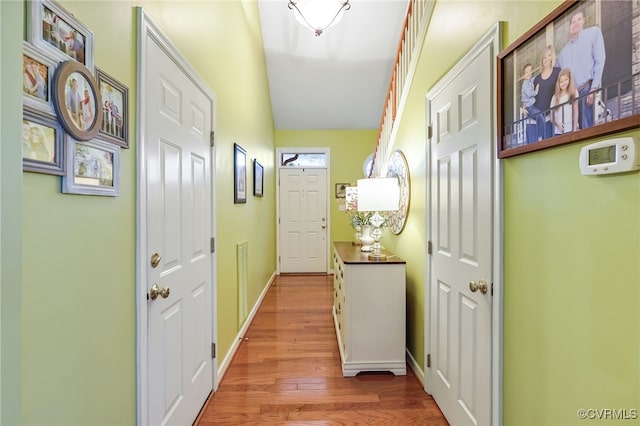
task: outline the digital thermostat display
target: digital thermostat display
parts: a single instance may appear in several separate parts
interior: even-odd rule
[[[621,173],[640,170],[640,146],[637,139],[630,137],[626,137],[597,142],[586,146],[581,149],[579,162],[581,173],[585,175],[595,175],[604,174]]]
[[[589,165],[596,165],[606,163],[611,163],[615,162],[616,158],[616,153],[617,145],[610,145],[610,146],[589,150]]]

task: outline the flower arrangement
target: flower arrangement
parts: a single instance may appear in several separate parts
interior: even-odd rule
[[[369,221],[373,213],[371,212],[358,211],[357,206],[357,187],[347,187],[345,196],[346,200],[346,206],[345,211],[349,216],[351,225],[356,231],[360,231],[362,226],[370,225]]]

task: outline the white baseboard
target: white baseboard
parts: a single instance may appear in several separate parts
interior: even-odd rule
[[[267,292],[271,286],[276,276],[276,272],[274,272],[248,315],[242,327],[238,332],[234,342],[219,367],[217,377],[219,383],[221,382],[234,357],[236,352],[255,316],[259,308],[260,307]]]
[[[425,385],[424,372],[420,367],[416,360],[415,359],[409,351],[410,350],[406,350],[406,352],[407,362],[409,366],[414,373],[420,383],[422,388],[424,389]]]

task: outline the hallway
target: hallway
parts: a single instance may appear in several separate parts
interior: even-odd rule
[[[432,398],[425,393],[412,371],[408,367],[406,376],[395,376],[386,373],[364,374],[348,378],[342,376],[339,356],[331,311],[333,298],[333,276],[298,276],[277,276],[268,292],[216,393],[211,397],[196,423],[201,426],[212,425],[268,425],[291,424],[336,425],[444,425],[448,424]]]

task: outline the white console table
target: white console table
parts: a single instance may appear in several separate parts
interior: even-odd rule
[[[354,376],[360,372],[371,371],[389,371],[396,375],[406,375],[405,342],[406,262],[386,251],[387,260],[378,261],[368,260],[368,253],[360,252],[360,246],[347,242],[334,242],[334,301],[333,314],[342,366],[343,376]]]

